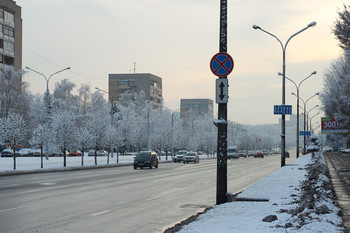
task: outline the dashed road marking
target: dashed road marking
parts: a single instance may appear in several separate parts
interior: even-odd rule
[[[110,212],[113,210],[106,210],[104,211],[92,214],[90,215],[93,216],[95,216],[93,217],[105,214]]]

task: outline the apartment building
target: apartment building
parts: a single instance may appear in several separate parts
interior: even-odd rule
[[[110,101],[117,101],[122,94],[128,94],[132,95],[135,93],[140,93],[140,91],[144,91],[146,99],[153,102],[155,107],[160,107],[162,103],[162,78],[152,74],[148,73],[131,73],[127,74],[109,74],[109,97]]]
[[[11,0],[1,0],[0,3],[0,69],[7,67],[12,67],[16,71],[22,69],[22,28],[21,7],[17,5],[15,1]]]

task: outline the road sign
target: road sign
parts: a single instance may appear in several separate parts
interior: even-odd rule
[[[291,115],[292,113],[292,105],[274,105],[274,114],[277,115]]]
[[[225,77],[229,75],[232,71],[234,66],[234,62],[232,58],[228,53],[221,52],[214,55],[210,62],[210,67],[213,74],[219,77]]]
[[[227,103],[228,101],[228,79],[216,79],[216,103]]]
[[[310,136],[311,135],[310,131],[299,131],[299,135],[302,136]]]

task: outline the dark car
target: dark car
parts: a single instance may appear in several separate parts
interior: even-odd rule
[[[254,157],[256,158],[259,157],[264,158],[264,153],[261,151],[256,151],[256,153]]]
[[[195,163],[199,163],[199,157],[197,153],[195,152],[190,152],[186,153],[183,157],[183,163],[187,163],[191,162]]]
[[[13,157],[13,150],[11,149],[6,149],[4,150],[0,153],[1,158],[2,157]],[[18,157],[22,156],[17,152],[15,152],[15,156]]]
[[[140,151],[136,156],[133,163],[134,169],[138,169],[136,168],[139,167],[142,169],[144,168],[142,167],[149,167],[151,170],[153,166],[156,168],[158,168],[158,160],[156,152],[152,151]]]
[[[239,150],[238,155],[238,157],[242,157],[247,158],[248,156],[247,152],[244,150]]]

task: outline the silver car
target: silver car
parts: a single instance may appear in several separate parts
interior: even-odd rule
[[[183,157],[183,163],[187,163],[191,162],[195,163],[199,163],[199,157],[197,153],[198,152],[190,152],[186,153]]]

